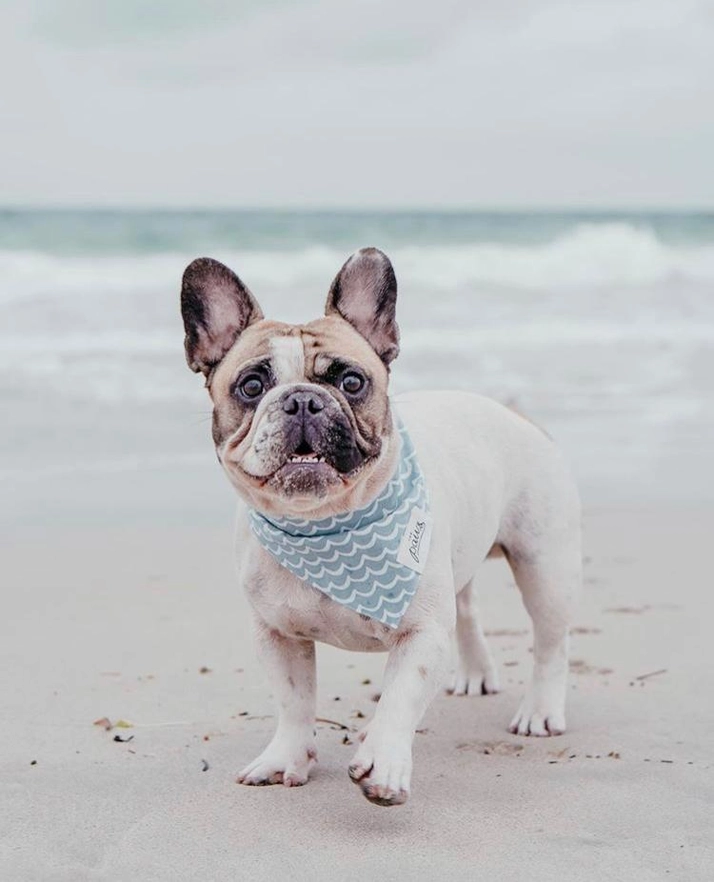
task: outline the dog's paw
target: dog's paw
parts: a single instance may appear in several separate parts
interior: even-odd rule
[[[562,701],[540,695],[534,690],[527,693],[508,728],[509,733],[528,736],[544,737],[563,734],[566,730],[565,715]]]
[[[488,695],[498,693],[500,690],[498,674],[494,666],[483,671],[468,671],[460,667],[455,676],[451,687],[448,691],[452,695],[461,696]]]
[[[252,786],[260,786],[278,784],[282,784],[287,787],[301,786],[307,783],[310,770],[317,760],[316,750],[313,746],[305,747],[301,746],[297,748],[284,745],[271,743],[257,758],[240,772],[237,777],[237,783]]]
[[[411,748],[409,743],[404,744],[394,743],[380,745],[367,732],[348,769],[348,773],[352,781],[358,785],[367,799],[376,805],[385,806],[402,805],[408,800],[412,767]]]

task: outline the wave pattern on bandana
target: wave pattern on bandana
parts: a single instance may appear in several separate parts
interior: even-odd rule
[[[379,496],[364,508],[343,515],[317,520],[289,518],[268,518],[252,508],[249,513],[251,528],[262,545],[282,566],[338,603],[393,628],[397,628],[417,589],[419,577],[426,560],[431,530],[427,489],[411,440],[405,427],[400,424],[401,448],[400,461],[395,473]]]

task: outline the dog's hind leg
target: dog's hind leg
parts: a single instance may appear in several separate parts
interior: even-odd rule
[[[461,591],[456,598],[457,611],[456,636],[459,657],[457,670],[452,691],[456,696],[493,694],[499,691],[498,675],[494,660],[487,645],[479,617],[476,588],[472,579]]]
[[[569,628],[573,603],[578,594],[581,580],[581,560],[579,534],[556,544],[553,550],[546,549],[538,554],[520,559],[517,552],[508,558],[534,628],[534,667],[532,681],[520,706],[509,727],[513,734],[543,736],[561,734],[565,731],[565,708],[568,661]]]

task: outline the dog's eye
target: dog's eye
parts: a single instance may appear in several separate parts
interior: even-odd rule
[[[252,374],[245,378],[239,385],[239,390],[242,396],[247,399],[255,399],[259,397],[263,394],[265,388],[263,380],[258,375]]]
[[[365,379],[359,373],[350,371],[350,372],[345,373],[340,382],[340,389],[344,392],[350,395],[356,395],[362,390],[365,384]]]

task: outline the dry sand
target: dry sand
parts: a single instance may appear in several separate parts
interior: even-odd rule
[[[342,726],[319,723],[320,764],[306,788],[245,788],[234,783],[235,772],[266,743],[273,725],[269,692],[255,664],[244,600],[234,584],[230,529],[142,528],[23,529],[4,536],[0,685],[3,719],[0,788],[0,880],[41,880],[385,880],[711,880],[714,876],[714,604],[708,560],[713,525],[711,512],[662,510],[588,513],[586,583],[573,640],[568,734],[543,741],[512,736],[505,731],[529,670],[529,624],[505,566],[496,561],[484,570],[483,614],[505,687],[499,696],[465,699],[439,695],[416,738],[412,797],[406,807],[385,809],[368,804],[346,776],[357,712],[371,713],[385,657],[351,654],[320,647],[319,715]],[[92,722],[104,716],[134,724],[107,732]]]

